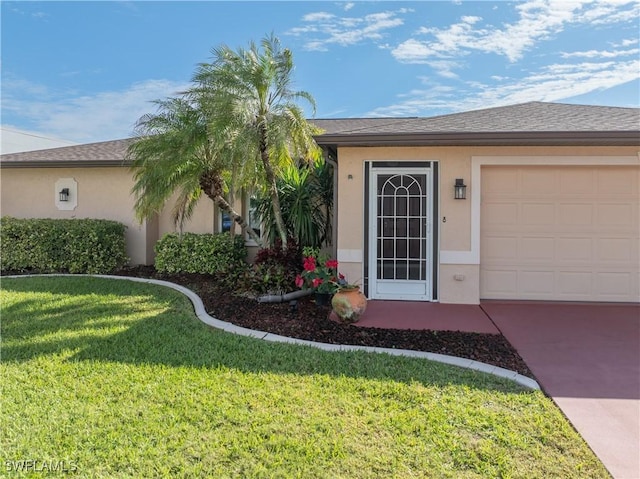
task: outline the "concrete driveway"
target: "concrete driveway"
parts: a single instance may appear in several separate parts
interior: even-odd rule
[[[537,378],[542,388],[556,403],[616,479],[640,479],[640,304],[563,303],[486,301],[480,306],[520,354]]]

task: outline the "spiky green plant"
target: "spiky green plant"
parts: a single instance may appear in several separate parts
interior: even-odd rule
[[[283,169],[281,174],[277,179],[277,188],[280,200],[282,214],[288,236],[294,239],[299,244],[305,246],[320,247],[328,243],[331,238],[331,222],[333,190],[333,184],[331,167],[322,160],[318,160],[311,166],[307,164],[289,166]],[[255,203],[256,209],[262,220],[265,237],[272,243],[277,237],[270,196],[267,191],[257,196]]]

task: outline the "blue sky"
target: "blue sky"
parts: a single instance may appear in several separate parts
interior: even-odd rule
[[[273,32],[294,54],[296,88],[310,92],[317,101],[316,118],[387,116],[428,116],[531,101],[542,101],[640,107],[639,1],[609,0],[603,2],[578,0],[505,2],[501,1],[343,2],[314,1],[300,2],[211,2],[14,2],[2,0],[2,127],[83,143],[130,137],[137,118],[154,110],[149,101],[170,96],[187,87],[196,64],[211,60],[211,49],[224,43],[235,49]]]

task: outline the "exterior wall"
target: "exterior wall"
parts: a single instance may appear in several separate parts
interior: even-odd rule
[[[132,265],[141,264],[153,264],[155,256],[154,249],[157,240],[165,234],[176,231],[172,218],[172,210],[176,197],[169,200],[166,206],[157,217],[138,223],[134,213],[134,198],[131,192],[133,181],[130,171],[125,167],[108,167],[90,168],[1,168],[0,173],[0,215],[21,218],[87,218],[106,219],[118,221],[126,225],[127,254]],[[210,233],[219,231],[217,210],[209,198],[203,196],[199,202],[190,221],[185,222],[184,231],[196,233]],[[77,206],[74,210],[62,211],[56,207],[57,190],[54,185],[61,179],[73,179],[77,184]],[[248,259],[253,258],[257,250],[256,246],[248,243]],[[243,211],[241,201],[237,200],[236,205],[237,211]]]
[[[548,164],[554,164],[566,157],[569,162],[578,157],[593,157],[605,162],[607,157],[624,157],[632,163],[638,160],[638,146],[630,147],[341,147],[338,151],[338,205],[337,214],[338,234],[337,249],[341,272],[346,275],[349,281],[362,283],[363,270],[364,232],[364,161],[438,161],[440,170],[439,187],[440,214],[439,223],[440,262],[439,275],[439,300],[444,303],[479,303],[480,294],[479,265],[479,212],[480,196],[474,196],[474,188],[478,194],[480,190],[480,162],[473,158],[505,157],[505,161],[509,162],[509,157],[537,157],[545,165],[545,157],[550,159]],[[456,178],[463,178],[467,187],[467,200],[457,200],[453,199],[453,187]]]
[[[212,201],[207,197],[203,195],[195,208],[192,218],[184,224],[183,231],[194,233],[214,233],[214,206]],[[168,233],[178,232],[174,224],[172,212],[177,195],[174,195],[167,203],[164,209],[160,212],[158,220],[158,230],[159,238]]]
[[[121,167],[101,168],[2,168],[0,179],[1,190],[0,203],[0,215],[21,218],[93,218],[119,221],[127,226],[126,235],[127,251],[131,264],[149,264],[153,262],[153,245],[157,238],[157,227],[154,221],[140,223],[136,220],[133,209],[134,199],[131,193],[133,181],[128,168]],[[73,178],[77,183],[77,206],[74,210],[61,211],[55,206],[58,193],[55,188],[56,181],[63,178]]]

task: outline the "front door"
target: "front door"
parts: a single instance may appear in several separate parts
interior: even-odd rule
[[[404,169],[372,168],[370,177],[369,244],[369,298],[374,299],[386,299],[432,301],[432,249],[433,241],[431,231],[432,219],[431,215],[432,207],[431,170],[427,168],[408,168]]]

